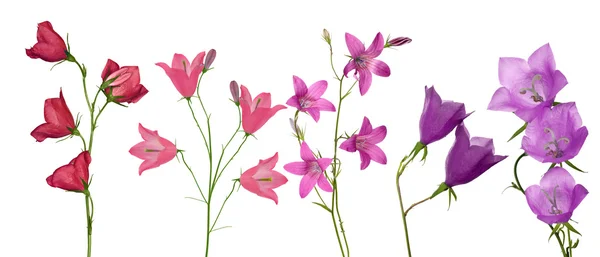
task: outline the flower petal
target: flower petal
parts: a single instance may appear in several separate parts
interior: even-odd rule
[[[307,162],[292,162],[284,165],[284,169],[290,173],[297,175],[305,175],[308,171],[308,167],[306,163]]]
[[[378,76],[384,77],[388,77],[391,75],[391,71],[388,65],[384,62],[379,60],[373,59],[366,61],[367,68],[374,74]]]
[[[315,108],[319,109],[321,111],[330,111],[335,112],[336,110],[335,106],[329,100],[322,98],[320,98],[312,103],[312,107]]]
[[[302,79],[294,75],[293,78],[293,83],[294,87],[295,95],[297,98],[300,98],[306,95],[309,91],[306,84],[305,83]]]
[[[571,194],[571,203],[570,210],[573,211],[576,209],[589,192],[585,187],[579,184],[577,184],[574,188],[572,193]]]
[[[372,58],[374,58],[380,55],[384,48],[384,44],[385,44],[382,34],[378,32],[368,49],[365,51],[365,55],[367,55]]]
[[[371,159],[376,162],[382,164],[387,164],[387,158],[384,152],[377,145],[371,144],[365,144],[365,146],[363,150],[365,153],[369,155],[370,159]]]
[[[318,122],[320,118],[320,110],[317,108],[306,108],[305,111],[316,121],[314,122]]]
[[[350,60],[346,65],[344,68],[343,73],[344,71],[344,76],[347,77],[348,77],[347,74],[351,71],[356,69],[356,65],[354,61],[352,60]]]
[[[363,121],[361,127],[361,128],[358,135],[367,135],[371,133],[372,131],[372,126],[369,119],[365,116],[364,118],[363,116]]]
[[[551,224],[568,222],[572,216],[572,212],[567,212],[557,215],[538,215],[537,218],[542,221],[548,224]]]
[[[357,135],[354,135],[352,136],[340,144],[339,148],[349,152],[354,152],[357,150],[356,145],[356,143]]]
[[[189,60],[182,54],[175,53],[173,57],[172,62],[171,68],[174,69],[186,71],[184,70],[191,70],[191,66]],[[185,73],[188,74],[190,73]]]
[[[527,62],[531,69],[535,70],[544,71],[548,71],[553,72],[556,68],[555,61],[552,50],[548,42],[539,48],[529,57]]]
[[[330,166],[332,162],[332,158],[321,158],[317,160],[317,162],[320,168],[324,171]]]
[[[357,38],[353,35],[349,33],[345,33],[345,40],[350,53],[353,58],[355,58],[359,56],[365,52],[365,48],[362,42]]]
[[[555,98],[555,97],[568,83],[567,79],[563,73],[558,70],[555,70],[553,76],[553,82],[554,82],[548,96],[547,95],[548,100],[551,100]]]
[[[287,100],[286,104],[289,106],[299,109],[299,110],[303,108],[300,106],[298,97],[295,95],[294,95]]]
[[[204,65],[205,52],[203,51],[199,53],[198,53],[191,63],[191,67],[190,67],[187,69],[193,70],[198,68],[201,67],[200,71],[201,70],[203,69]]]
[[[359,75],[359,86],[360,94],[363,95],[368,91],[371,85],[372,81],[372,75],[370,71],[368,70],[363,69],[359,69],[358,71]]]
[[[370,134],[366,136],[367,138],[367,142],[369,142],[371,144],[376,144],[382,142],[385,138],[387,134],[387,127],[382,125],[374,129]]]
[[[311,172],[309,172],[304,175],[300,182],[299,190],[300,196],[301,198],[305,198],[312,190],[315,185],[316,185],[319,178],[319,175],[323,173]]]
[[[576,184],[574,179],[568,171],[561,167],[554,167],[545,173],[540,182],[541,189],[547,191],[545,192],[550,192],[554,191],[556,186],[561,189],[571,193]]]
[[[359,151],[360,159],[361,161],[360,170],[364,170],[365,169],[369,166],[371,159],[371,158],[367,153],[363,151]]]
[[[321,173],[317,181],[318,186],[324,191],[327,192],[333,192],[333,189],[331,185],[324,174],[325,173]]]
[[[528,73],[531,71],[529,66],[525,60],[520,58],[508,57],[503,57],[499,59],[498,70],[500,84],[509,89],[514,89],[521,86],[523,82],[521,81],[527,80]]]
[[[328,86],[327,81],[323,80],[320,80],[311,85],[307,92],[306,97],[311,100],[314,101],[321,98],[321,97],[325,92]]]
[[[495,92],[488,106],[488,110],[500,111],[513,112],[519,109],[517,101],[513,100],[509,90],[505,87],[499,87]]]
[[[316,161],[316,159],[312,152],[310,148],[304,140],[301,145],[300,155],[301,155],[302,160],[303,160],[307,162],[312,161]]]

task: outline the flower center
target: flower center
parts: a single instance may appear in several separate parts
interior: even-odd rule
[[[521,88],[519,92],[519,93],[524,95],[525,94],[530,91],[532,95],[530,97],[533,101],[537,103],[545,101],[544,100],[544,98],[536,91],[535,86],[536,81],[541,81],[542,77],[541,75],[537,74],[532,78],[531,84],[531,88]]]
[[[563,213],[562,210],[559,209],[556,202],[556,189],[560,186],[556,185],[554,188],[552,195],[552,197],[550,197],[546,191],[542,189],[542,191],[545,195],[548,200],[551,204],[552,205],[550,209],[548,211],[549,213],[554,215],[558,215]]]
[[[309,172],[317,173],[321,173],[322,171],[322,170],[319,165],[316,161],[314,161],[310,163],[308,168]]]
[[[362,58],[364,57],[358,57],[354,59],[356,65],[360,68],[366,68],[366,63],[364,59]]]
[[[303,97],[302,99],[301,97],[299,101],[301,108],[307,108],[311,106],[312,102],[312,101],[309,100]]]
[[[548,128],[544,128],[544,132],[546,133],[550,133],[552,140],[548,142],[544,145],[544,150],[547,151],[546,155],[548,156],[552,156],[555,158],[561,158],[564,154],[563,150],[559,147],[559,142],[564,141],[566,145],[567,144],[571,141],[566,137],[562,137],[557,139],[556,138],[555,134],[552,129]]]
[[[365,144],[367,140],[366,139],[364,136],[358,136],[356,139],[356,148],[359,149],[365,149]]]
[[[185,61],[182,61],[183,66],[183,70],[187,73],[186,74],[190,75],[189,74],[187,70],[187,66]]]
[[[145,149],[145,152],[160,152],[160,150],[152,149]]]
[[[267,177],[269,178],[261,178],[257,179],[257,181],[270,182],[272,182],[272,177]]]

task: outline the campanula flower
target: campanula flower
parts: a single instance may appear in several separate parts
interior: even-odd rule
[[[391,73],[389,66],[382,61],[374,59],[379,56],[384,49],[385,41],[381,33],[377,34],[369,48],[365,50],[364,44],[357,38],[351,34],[347,33],[345,35],[346,43],[352,58],[344,68],[344,77],[351,71],[355,69],[354,76],[358,75],[360,95],[365,95],[372,83],[372,74],[383,77],[389,77]]]
[[[67,47],[62,37],[57,33],[54,30],[51,23],[49,21],[45,21],[38,24],[37,37],[37,42],[34,46],[29,49],[26,49],[26,55],[33,59],[41,59],[47,62],[56,62],[61,61],[67,59]]]
[[[88,182],[89,176],[89,166],[91,162],[91,157],[88,151],[82,151],[78,156],[71,160],[69,164],[64,165],[55,170],[53,174],[49,176],[46,180],[49,186],[63,189],[69,191],[74,191],[83,192],[86,188]]]
[[[304,81],[300,78],[293,75],[293,79],[295,95],[290,98],[286,103],[288,105],[296,108],[302,112],[306,112],[317,122],[320,120],[320,111],[330,111],[334,112],[336,109],[334,105],[328,100],[320,97],[325,93],[327,86],[327,81],[323,80],[317,81],[308,88]]]
[[[240,178],[240,184],[247,190],[259,196],[273,200],[278,205],[278,195],[272,190],[283,185],[288,181],[286,177],[277,171],[273,170],[278,160],[278,152],[273,156],[265,160],[259,160],[258,165],[254,166],[243,173]]]
[[[426,95],[422,113],[420,119],[419,127],[420,131],[420,142],[425,146],[446,137],[452,130],[472,113],[466,113],[464,104],[462,103],[450,101],[443,101],[434,88],[434,86],[429,87],[425,86],[425,91]]]
[[[446,161],[446,172],[445,185],[450,188],[471,182],[493,166],[508,157],[494,154],[494,149],[493,140],[489,138],[477,137],[471,138],[467,129],[462,122],[456,127],[455,134],[455,141],[452,147],[449,151]]]
[[[387,164],[387,159],[385,153],[376,145],[385,139],[387,132],[386,126],[380,126],[374,129],[373,128],[368,118],[364,117],[361,128],[358,134],[353,135],[341,144],[340,148],[349,152],[359,152],[361,161],[361,171],[367,168],[372,160],[381,164]]]
[[[527,61],[521,58],[505,57],[499,59],[499,78],[501,86],[494,94],[488,106],[489,110],[513,112],[520,118],[526,122],[530,122],[541,113],[543,109],[552,105],[557,94],[568,83],[566,78],[556,67],[554,56],[549,44],[545,44],[534,52]]]
[[[159,167],[173,159],[177,153],[177,149],[175,145],[167,139],[160,137],[157,131],[153,131],[146,128],[139,124],[138,129],[144,141],[141,142],[133,146],[129,151],[130,154],[144,160],[139,167],[139,176],[146,170]]]
[[[289,172],[296,175],[302,175],[303,177],[301,180],[299,189],[300,197],[305,198],[312,190],[315,185],[318,185],[324,192],[332,192],[333,190],[331,185],[325,175],[325,171],[332,162],[332,158],[321,158],[317,159],[313,154],[306,142],[302,142],[300,154],[303,161],[299,162],[294,162],[284,165],[284,169]]]
[[[579,114],[575,102],[564,103],[559,104],[552,108],[549,107],[544,109],[541,115],[528,124],[522,142],[522,148],[528,155],[537,160],[544,163],[558,163],[570,160],[578,154],[584,143],[588,135],[588,131],[586,127],[582,125],[582,120]]]
[[[538,219],[548,224],[561,223],[565,223],[569,221],[574,211],[588,194],[588,190],[584,186],[577,184],[569,172],[561,167],[554,167],[546,172],[542,178],[539,185],[532,185],[525,190],[525,194],[528,205],[534,214],[536,214]]]
[[[48,138],[61,138],[72,134],[76,129],[75,122],[62,94],[62,87],[58,98],[50,98],[45,100],[44,105],[44,118],[46,122],[38,126],[31,132],[31,136],[35,138],[37,142],[42,142]]]
[[[247,134],[254,134],[258,130],[271,118],[279,111],[288,108],[282,105],[278,105],[271,107],[271,93],[261,93],[253,99],[247,88],[243,85],[241,85],[241,96],[239,100],[242,111],[242,127]]]
[[[120,103],[136,103],[149,92],[140,82],[140,74],[138,66],[126,66],[120,67],[117,63],[110,59],[108,59],[101,75],[103,82],[113,80],[105,89],[105,93],[114,101]]]
[[[165,62],[161,62],[155,64],[163,69],[181,95],[186,98],[193,96],[196,91],[199,77],[204,68],[204,62],[205,52],[203,51],[198,54],[193,60],[191,64],[185,56],[181,54],[174,54],[171,67],[169,67]]]

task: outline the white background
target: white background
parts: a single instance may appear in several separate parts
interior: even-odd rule
[[[139,65],[143,84],[151,91],[142,100],[126,109],[111,104],[99,121],[91,168],[94,179],[91,189],[96,207],[92,256],[204,256],[205,205],[183,197],[198,195],[190,175],[176,160],[138,176],[139,160],[128,153],[129,148],[142,140],[137,130],[138,122],[179,144],[206,188],[206,155],[185,103],[156,62],[170,63],[174,52],[193,58],[199,51],[218,50],[214,68],[203,80],[202,94],[213,117],[216,149],[235,126],[237,111],[229,101],[229,81],[235,80],[249,88],[251,93],[272,92],[273,103],[283,104],[293,93],[292,74],[301,77],[308,85],[325,78],[330,84],[325,96],[335,102],[336,86],[328,61],[328,46],[319,38],[323,27],[332,33],[336,69],[341,72],[346,62],[344,32],[350,32],[369,45],[377,32],[413,38],[413,42],[394,50],[386,49],[379,58],[392,67],[390,78],[374,77],[372,88],[362,98],[356,89],[342,107],[341,128],[350,132],[359,127],[365,114],[374,126],[387,125],[389,135],[380,145],[388,157],[388,165],[371,164],[367,170],[359,171],[359,154],[340,152],[345,168],[339,180],[340,206],[353,256],[407,256],[394,182],[398,162],[418,140],[418,121],[422,108],[425,85],[434,85],[442,98],[464,102],[468,111],[477,111],[465,122],[472,136],[493,137],[497,153],[511,156],[472,183],[455,188],[459,198],[448,212],[445,194],[411,211],[408,217],[414,256],[561,256],[555,238],[548,242],[549,228],[531,213],[522,194],[514,190],[501,191],[511,183],[513,162],[520,153],[520,140],[505,142],[523,122],[510,113],[486,111],[488,103],[498,85],[498,57],[526,57],[548,41],[554,52],[558,69],[566,75],[569,83],[559,94],[556,101],[575,101],[590,134],[582,150],[572,162],[591,173],[573,175],[591,191],[572,217],[584,236],[574,256],[592,256],[599,251],[600,232],[598,187],[600,176],[594,161],[598,145],[597,82],[599,50],[597,9],[591,5],[559,4],[554,1],[450,1],[419,1],[419,4],[381,1],[301,1],[173,1],[157,3],[126,1],[52,1],[5,2],[0,10],[2,29],[2,99],[0,106],[2,143],[0,177],[0,256],[84,256],[86,248],[84,195],[69,193],[47,186],[45,178],[77,155],[81,147],[77,138],[57,144],[51,139],[39,144],[28,133],[43,121],[43,100],[58,96],[60,86],[72,112],[86,115],[79,70],[70,62],[49,71],[52,64],[26,57],[24,49],[33,46],[38,22],[49,20],[64,39],[69,32],[72,53],[88,67],[89,86],[100,85],[100,74],[108,57],[123,65]],[[290,182],[278,189],[279,205],[241,189],[231,197],[219,224],[234,226],[213,233],[210,256],[340,256],[329,214],[310,202],[318,200],[313,191],[306,199],[299,199],[298,186],[301,177],[285,172],[283,164],[300,160],[298,147],[287,123],[296,109],[290,108],[279,112],[243,149],[219,185],[217,195],[222,198],[230,188],[229,180],[278,151],[280,160],[275,169],[287,176]],[[454,139],[454,134],[430,146],[427,165],[412,164],[403,177],[405,205],[429,196],[444,179],[444,158]],[[300,120],[308,126],[308,145],[331,157],[335,113],[323,113],[318,125],[306,114]],[[526,158],[522,163],[521,180],[524,187],[538,182],[547,166]],[[80,129],[88,131],[87,115]]]

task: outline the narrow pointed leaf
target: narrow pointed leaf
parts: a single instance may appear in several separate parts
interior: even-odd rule
[[[332,212],[330,208],[329,208],[325,205],[321,204],[323,203],[313,202],[313,204],[315,204],[321,207],[330,213]]]
[[[588,173],[580,169],[573,164],[569,161],[565,161],[566,164],[570,167],[578,171],[584,173]]]
[[[526,123],[516,131],[507,142],[509,142],[520,134],[524,131],[525,131],[526,127],[527,127],[527,123]]]
[[[568,223],[564,223],[564,226],[569,230],[572,232],[573,232],[581,236],[581,235],[571,224],[567,222]]]

